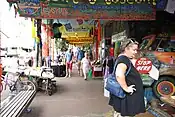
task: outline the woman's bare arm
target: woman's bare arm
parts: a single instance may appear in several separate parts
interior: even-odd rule
[[[124,63],[120,63],[119,65],[118,63],[116,70],[115,75],[116,73],[116,79],[121,86],[123,90],[131,94],[135,91],[137,90],[134,88],[136,86],[134,85],[127,86],[126,82],[125,75],[127,68],[127,67]]]
[[[119,83],[123,89],[124,90],[127,92],[127,89],[128,87],[126,83],[125,77],[125,73],[127,69],[127,66],[123,63],[119,63],[121,64],[118,64],[115,72],[116,78],[116,79]]]

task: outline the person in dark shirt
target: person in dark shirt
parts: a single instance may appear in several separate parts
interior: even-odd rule
[[[115,64],[117,65],[116,69],[115,70],[116,79],[120,85],[123,90],[125,91],[126,95],[126,97],[122,99],[112,94],[110,94],[109,106],[110,104],[114,109],[115,110],[114,117],[129,116],[134,116],[140,113],[144,113],[145,112],[144,93],[143,83],[141,77],[139,73],[133,65],[130,60],[130,59],[135,58],[138,48],[138,42],[132,39],[128,39],[124,42],[122,42],[121,47],[121,54],[118,56],[123,56],[122,59],[118,59]],[[126,71],[129,69],[130,67],[130,70],[127,76],[125,76]]]
[[[114,61],[113,57],[109,56],[108,55],[106,62],[107,62],[107,66],[109,69],[109,73],[110,75],[113,71]]]
[[[81,66],[81,60],[82,60],[84,56],[84,52],[79,48],[78,47],[77,58],[77,63],[78,69],[78,73],[80,76]]]

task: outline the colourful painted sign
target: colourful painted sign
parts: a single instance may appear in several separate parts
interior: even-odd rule
[[[20,1],[18,0],[7,0],[7,2],[12,3],[16,3]]]
[[[41,16],[41,8],[39,7],[34,7],[24,6],[20,6],[19,8],[19,12],[20,16],[27,17],[35,17],[36,18]]]
[[[70,8],[74,10],[80,10],[82,12],[89,13],[99,11],[110,11],[117,12],[121,14],[133,13],[133,12],[137,14],[142,14],[142,15],[146,14],[150,14],[154,12],[155,7],[156,3],[154,0],[153,1],[152,3],[146,2],[146,0],[139,0],[141,1],[135,0],[104,0],[106,1],[95,0],[80,2],[80,0],[72,0],[52,1],[52,0],[48,2],[48,7],[65,8]]]
[[[141,6],[136,8],[134,6],[127,5],[129,6],[122,7],[122,6],[120,7],[121,9],[118,8],[118,10],[98,10],[89,9],[83,10],[68,8],[62,8],[46,7],[42,7],[42,11],[41,16],[42,18],[55,19],[53,18],[62,19],[96,19],[119,20],[155,20],[155,11],[152,9],[151,8],[144,11],[140,9],[144,8]],[[136,9],[133,10],[129,10],[132,8]]]
[[[32,17],[45,18],[52,19],[56,18],[65,19],[97,19],[118,20],[155,20],[155,10],[156,4],[155,0],[19,0],[18,4],[19,8],[19,12],[21,16],[28,17]]]
[[[42,17],[45,18],[59,18],[68,19],[72,18],[90,19],[98,19],[125,20],[155,20],[155,10],[156,4],[155,0],[149,1],[143,0],[137,1],[139,0],[51,0],[43,2],[43,3],[45,6],[42,10]],[[49,11],[50,15],[48,13]]]
[[[40,0],[19,0],[19,4],[18,2],[19,6],[31,6],[29,7],[36,6],[40,6]]]
[[[64,8],[67,4],[67,7],[73,5],[84,4],[95,5],[99,4],[97,5],[117,5],[122,4],[120,5],[127,4],[131,4],[129,5],[138,4],[145,4],[156,5],[156,0],[49,0],[49,2],[50,5],[60,5],[60,4],[64,5]],[[48,0],[41,0],[44,1],[48,1]]]

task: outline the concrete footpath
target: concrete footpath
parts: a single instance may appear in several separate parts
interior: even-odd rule
[[[73,75],[71,78],[57,78],[57,82],[58,90],[56,93],[51,96],[47,96],[47,95],[41,92],[38,92],[35,98],[31,104],[30,107],[32,110],[32,112],[23,114],[23,117],[112,117],[112,109],[108,104],[108,98],[103,97],[103,83],[102,78],[100,79],[94,79],[86,81],[81,77],[77,76],[76,70],[74,66]],[[150,115],[146,116],[146,113],[144,117],[154,117]]]

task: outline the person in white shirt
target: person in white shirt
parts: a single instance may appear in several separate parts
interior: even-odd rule
[[[82,66],[83,73],[84,77],[84,80],[87,80],[87,75],[91,67],[91,65],[88,53],[85,53],[85,57],[83,58],[81,62]]]

